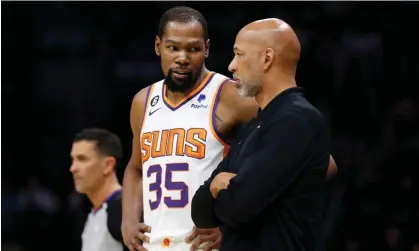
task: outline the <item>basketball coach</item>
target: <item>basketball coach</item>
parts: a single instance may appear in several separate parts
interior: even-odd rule
[[[300,45],[297,37],[291,27],[282,20],[270,18],[247,24],[238,34],[234,46],[235,56],[229,67],[237,84],[238,90],[243,96],[254,97],[260,108],[258,116],[243,128],[232,144],[228,155],[218,166],[209,179],[197,190],[192,201],[192,218],[197,228],[209,228],[220,227],[222,234],[220,251],[307,251],[315,249],[322,230],[322,217],[326,185],[325,179],[329,163],[330,141],[327,126],[321,113],[307,101],[301,89],[296,87],[295,73],[300,54]]]

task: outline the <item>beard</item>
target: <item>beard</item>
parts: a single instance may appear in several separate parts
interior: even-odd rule
[[[244,80],[240,80],[240,82],[236,87],[238,90],[238,92],[241,96],[246,97],[255,97],[259,91],[259,82],[252,82]]]
[[[202,70],[203,65],[202,65],[195,75],[192,70],[184,75],[187,77],[183,78],[176,78],[173,73],[174,73],[172,69],[170,69],[164,81],[164,83],[170,91],[175,92],[181,92],[181,93],[189,91],[195,84],[198,79],[200,74]]]

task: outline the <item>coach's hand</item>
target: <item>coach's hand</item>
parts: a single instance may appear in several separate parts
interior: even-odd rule
[[[142,246],[143,242],[145,242],[149,243],[149,237],[144,234],[145,233],[150,233],[151,231],[151,227],[143,223],[140,223],[130,222],[126,224],[123,223],[121,227],[122,234],[124,242],[124,244],[128,247],[130,251],[146,251],[146,249]]]
[[[201,229],[194,227],[191,234],[187,237],[186,237],[185,241],[188,243],[192,243],[191,248],[190,246],[190,251],[194,251],[198,249],[199,248],[204,250],[205,251],[211,251],[215,249],[219,249],[220,247],[221,239],[222,235],[218,228],[208,229]]]
[[[213,198],[217,199],[219,191],[223,189],[227,189],[228,185],[229,185],[230,181],[236,174],[227,172],[222,172],[218,174],[217,174],[215,178],[212,181],[210,185],[210,190],[213,197]]]

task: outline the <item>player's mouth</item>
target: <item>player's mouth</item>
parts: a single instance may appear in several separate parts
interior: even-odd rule
[[[191,72],[192,71],[188,71],[176,70],[177,71],[173,71],[173,76],[176,78],[180,79],[184,79],[188,78]]]

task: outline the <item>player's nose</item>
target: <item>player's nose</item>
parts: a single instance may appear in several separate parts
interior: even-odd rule
[[[179,51],[178,57],[176,59],[176,63],[183,66],[189,64],[189,59],[187,53],[181,51],[180,53]]]

